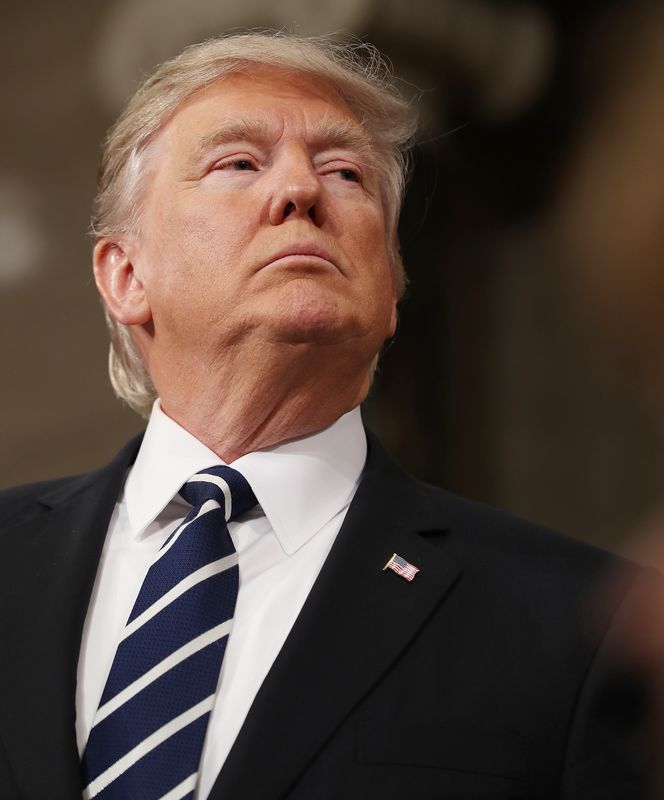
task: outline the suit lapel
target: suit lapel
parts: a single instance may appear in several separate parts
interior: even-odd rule
[[[241,796],[245,800],[270,800],[283,796],[330,736],[410,642],[460,574],[458,566],[450,562],[444,551],[417,533],[440,530],[440,518],[436,519],[424,489],[392,463],[374,440],[370,439],[369,459],[359,487],[334,546],[290,634],[256,698],[210,796],[210,800]],[[395,551],[422,570],[411,583],[381,568]]]
[[[0,682],[6,691],[0,714],[0,732],[22,796],[64,798],[80,796],[79,762],[75,733],[75,701],[77,664],[83,625],[109,520],[121,487],[125,471],[137,449],[138,441],[132,441],[109,466],[98,472],[70,481],[36,501],[26,518],[4,531],[3,561],[0,567],[0,583],[8,612],[0,630],[3,652],[0,662]]]

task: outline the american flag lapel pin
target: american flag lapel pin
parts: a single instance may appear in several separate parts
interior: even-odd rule
[[[412,581],[420,570],[419,568],[409,562],[394,552],[383,568],[383,572],[389,569],[410,582]]]

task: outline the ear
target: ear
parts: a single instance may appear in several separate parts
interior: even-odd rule
[[[102,238],[96,243],[93,253],[93,267],[96,284],[107,308],[111,314],[118,322],[128,325],[144,325],[152,319],[151,311],[144,287],[135,270],[132,261],[125,248],[120,242],[107,238]]]

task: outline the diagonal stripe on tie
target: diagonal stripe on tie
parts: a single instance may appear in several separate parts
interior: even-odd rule
[[[117,650],[82,760],[84,797],[116,800],[182,800],[191,796],[195,788],[202,747],[236,603],[239,577],[237,557],[225,522],[255,506],[256,500],[244,477],[229,467],[216,467],[195,475],[182,487],[181,494],[193,508],[161,550],[145,578]]]
[[[140,594],[129,617],[129,623],[140,616],[157,601],[183,581],[191,577],[198,563],[200,569],[218,561],[220,556],[231,564],[237,556],[229,539],[229,552],[219,552],[219,543],[215,541],[213,536],[184,536],[185,528],[181,526],[167,549],[162,547],[160,559],[165,560],[160,570],[150,570],[141,588]],[[213,530],[218,530],[219,516],[213,516],[205,520],[199,517],[195,520],[200,533],[204,525],[212,524]],[[214,506],[218,512],[218,506]]]
[[[224,622],[222,609],[234,603],[238,587],[238,566],[212,577],[204,582],[200,582],[164,608],[131,636],[121,641],[117,649],[113,666],[101,699],[103,705],[136,679],[162,661],[172,652],[185,645],[194,638],[205,633],[217,624]]]
[[[156,752],[160,746],[169,741],[172,737],[209,714],[213,706],[214,696],[212,695],[168,722],[126,753],[89,784],[84,791],[84,798],[92,798],[101,794],[103,790],[109,787],[121,776],[129,772],[131,768],[147,755]],[[117,792],[120,787],[116,785],[112,791]],[[134,796],[138,799],[139,795],[123,795],[125,797]]]
[[[172,718],[181,716],[190,708],[190,704],[196,705],[207,698],[211,683],[207,682],[205,686],[189,687],[188,682],[191,671],[215,667],[217,656],[212,646],[196,654],[189,664],[180,664],[149,686],[132,700],[125,703],[96,726],[95,738],[88,743],[87,758],[94,762],[100,772],[106,772],[129,751],[137,747],[157,730],[163,728]],[[163,697],[170,697],[170,702],[164,704]],[[123,732],[122,738],[117,736],[118,730]],[[212,693],[217,688],[212,684]]]
[[[138,614],[132,614],[121,639],[126,639],[168,605],[199,583],[238,564],[238,554],[234,553],[207,564],[194,572],[189,574],[158,598],[142,612]]]
[[[230,633],[232,620],[228,620],[194,639],[174,652],[115,695],[112,699],[98,709],[95,719],[96,726],[127,701],[182,662]]]
[[[196,775],[192,775],[187,778],[177,786],[166,794],[161,797],[160,800],[182,800],[191,794],[192,798],[196,785]]]

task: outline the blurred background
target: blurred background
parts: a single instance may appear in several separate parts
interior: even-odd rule
[[[247,27],[285,27],[304,34],[347,32],[374,42],[389,57],[407,92],[418,97],[424,124],[400,231],[411,285],[401,307],[399,334],[385,353],[365,416],[397,457],[419,477],[605,546],[622,549],[628,535],[657,517],[664,472],[664,7],[660,0],[320,0],[110,0],[106,2],[33,0],[5,4],[0,35],[0,81],[4,122],[0,130],[0,341],[3,369],[0,426],[0,486],[90,469],[106,461],[143,422],[114,398],[106,374],[107,338],[90,270],[90,243],[86,235],[100,140],[143,74],[190,43],[229,30]]]

